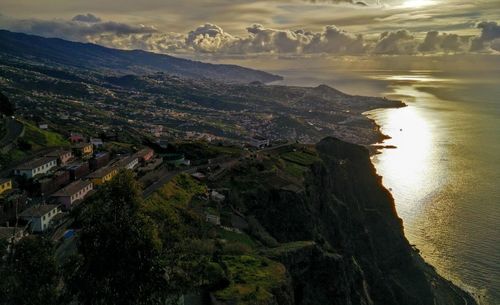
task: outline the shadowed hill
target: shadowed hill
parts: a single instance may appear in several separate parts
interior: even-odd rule
[[[233,65],[218,65],[178,58],[166,55],[152,53],[140,50],[121,50],[103,47],[95,44],[73,42],[55,38],[48,38],[20,33],[16,33],[0,29],[0,56],[11,57],[54,65],[58,65],[95,70],[111,70],[117,73],[130,73],[145,74],[153,72],[162,72],[192,78],[207,78],[224,81],[247,83],[255,81],[268,82],[279,80],[282,78],[265,72]]]

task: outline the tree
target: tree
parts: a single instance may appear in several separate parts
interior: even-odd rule
[[[15,106],[14,103],[9,100],[7,96],[0,92],[0,114],[3,114],[7,116],[11,116],[14,115],[15,110]]]
[[[0,267],[0,296],[1,294],[0,305],[48,305],[57,304],[58,295],[57,292],[57,287],[59,280],[59,275],[54,256],[54,249],[50,240],[40,237],[35,237],[31,236],[23,239],[12,247],[12,251],[7,254]]]
[[[68,290],[77,297],[82,304],[118,304],[123,305],[134,304],[162,304],[175,292],[165,275],[169,262],[165,259],[163,245],[156,226],[150,217],[146,216],[141,210],[142,204],[141,189],[129,171],[123,171],[93,196],[94,199],[83,212],[81,217],[82,229],[80,236],[78,249],[80,256],[73,271],[68,277]]]

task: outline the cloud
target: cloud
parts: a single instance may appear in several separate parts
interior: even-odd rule
[[[89,41],[98,35],[114,35],[121,36],[125,35],[153,33],[158,32],[155,27],[143,25],[132,25],[125,23],[110,21],[103,22],[97,17],[91,14],[85,15],[77,15],[71,20],[56,19],[52,20],[26,19],[23,20],[3,18],[2,24],[6,23],[6,27],[14,31],[38,35],[46,37],[55,37],[78,41]]]
[[[443,52],[448,53],[453,52],[453,53],[465,51],[469,45],[469,38],[455,34],[440,33],[437,31],[429,31],[424,40],[418,47],[418,51],[425,53],[434,53]]]
[[[189,33],[186,40],[186,45],[193,50],[205,53],[248,54],[262,53],[279,54],[302,54],[306,53],[355,54],[363,53],[365,49],[364,41],[361,35],[353,35],[348,33],[333,26],[327,26],[322,32],[312,32],[301,30],[284,30],[267,28],[259,24],[255,24],[247,28],[248,37],[237,37],[227,33],[219,26],[212,24],[206,24]]]
[[[225,33],[223,29],[216,25],[207,23],[190,32],[189,33],[186,39],[186,44],[194,50],[200,52],[207,53],[211,53],[219,51],[225,48],[230,44],[236,40],[231,34]]]
[[[101,18],[89,13],[88,13],[85,15],[81,14],[77,15],[72,18],[72,21],[78,21],[82,22],[95,23],[103,21],[101,19]]]
[[[481,33],[479,37],[473,38],[471,46],[471,51],[481,51],[486,50],[489,48],[498,51],[498,39],[500,39],[500,25],[496,22],[487,22],[485,21],[478,24],[477,28],[481,29]]]
[[[260,24],[254,24],[246,28],[246,33],[237,35],[228,32],[221,26],[211,23],[204,24],[186,33],[163,32],[150,25],[139,25],[103,20],[94,14],[78,14],[69,20],[59,19],[47,20],[31,19],[19,20],[0,15],[0,26],[14,31],[23,32],[49,37],[57,37],[77,41],[94,43],[114,48],[127,49],[139,49],[161,53],[188,54],[209,54],[213,56],[274,54],[300,56],[307,56],[317,54],[344,55],[355,55],[370,54],[393,55],[437,54],[494,51],[500,51],[500,26],[495,22],[481,22],[477,26],[481,31],[480,35],[474,37],[436,31],[423,32],[411,32],[405,29],[400,29],[367,36],[350,32],[333,25],[329,25],[320,30],[314,31],[270,28]]]
[[[418,43],[415,39],[415,36],[406,30],[399,30],[394,32],[385,32],[381,34],[375,46],[374,53],[379,54],[399,55],[408,54],[414,54],[416,51],[416,47]]]

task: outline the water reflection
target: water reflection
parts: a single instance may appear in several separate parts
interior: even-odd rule
[[[474,103],[440,98],[430,93],[436,88],[455,91],[465,82],[441,79],[426,72],[416,71],[412,74],[390,75],[369,75],[373,79],[383,79],[389,82],[387,97],[403,99],[409,106],[405,108],[370,111],[369,116],[377,121],[384,133],[392,137],[382,144],[396,146],[396,149],[386,149],[373,160],[385,186],[391,189],[395,199],[398,212],[404,220],[406,234],[409,240],[418,246],[424,256],[443,275],[461,284],[465,283],[481,288],[489,288],[486,294],[494,299],[487,304],[494,304],[498,300],[499,266],[500,256],[498,238],[499,209],[494,198],[498,198],[498,189],[494,186],[498,181],[498,154],[499,148],[498,137],[498,117],[492,116],[494,104],[484,99],[476,99]]]
[[[395,197],[404,194],[405,198],[396,198],[398,204],[405,205],[404,211],[413,211],[417,207],[413,205],[413,198],[424,193],[429,192],[436,188],[430,181],[428,172],[432,158],[432,128],[415,107],[411,106],[401,109],[392,109],[388,111],[380,112],[374,111],[370,114],[378,121],[383,120],[385,123],[382,130],[385,134],[389,134],[392,138],[384,142],[385,145],[395,145],[398,149],[387,150],[384,154],[375,157],[378,169],[383,173],[392,173],[389,175],[383,175],[384,179],[384,184],[395,191]],[[405,221],[412,221],[406,218]]]

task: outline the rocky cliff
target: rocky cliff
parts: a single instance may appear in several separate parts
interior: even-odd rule
[[[398,305],[436,305],[475,304],[474,300],[464,292],[438,275],[433,268],[426,264],[405,238],[401,219],[397,215],[392,196],[382,185],[365,148],[332,138],[326,138],[314,147],[295,146],[292,151],[284,151],[257,156],[244,167],[233,169],[227,182],[234,192],[230,195],[232,207],[244,215],[249,224],[248,232],[266,246],[261,254],[282,263],[291,277],[293,298],[288,298],[287,304]]]

